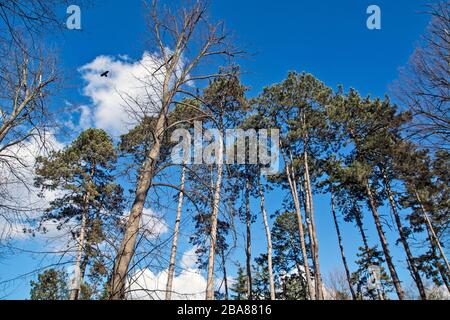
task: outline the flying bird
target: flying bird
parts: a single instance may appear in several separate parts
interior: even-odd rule
[[[109,71],[106,71],[102,73],[101,76],[102,77],[108,77],[108,75]]]

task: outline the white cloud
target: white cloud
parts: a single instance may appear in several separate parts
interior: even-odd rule
[[[181,262],[184,270],[173,278],[173,287],[172,300],[204,300],[207,281],[203,276],[199,270],[194,268],[195,261],[197,258],[195,255],[195,247],[184,253]],[[164,299],[168,273],[167,269],[156,274],[148,269],[138,270],[131,278],[129,287],[130,291],[129,299],[138,300],[160,300]]]
[[[137,272],[132,278],[131,282],[129,300],[163,300],[165,297],[165,292],[167,281],[167,269],[158,274],[155,274],[148,269],[144,269]],[[198,270],[191,269],[189,270],[185,270],[173,279],[173,287],[172,300],[203,300],[205,297],[206,279],[202,276]]]
[[[84,105],[83,105],[79,107],[80,112],[79,127],[83,130],[85,130],[92,127],[92,113],[89,107]]]
[[[192,248],[184,253],[181,259],[181,264],[182,268],[188,268],[186,269],[193,268],[194,268],[198,259],[198,254],[197,256],[196,252],[198,249],[197,245]]]
[[[161,69],[162,61],[157,55],[145,52],[139,61],[131,61],[128,57],[124,56],[115,57],[109,56],[98,56],[91,62],[83,66],[79,69],[83,78],[87,82],[82,93],[91,98],[93,104],[92,119],[95,127],[101,128],[109,132],[114,135],[119,135],[127,132],[132,126],[136,124],[136,116],[132,114],[135,112],[139,116],[153,114],[158,110],[160,103],[160,90],[163,77],[163,73]],[[101,77],[100,74],[109,70],[108,77]]]
[[[165,233],[169,231],[166,221],[162,217],[157,215],[153,210],[148,208],[144,208],[143,210],[141,222],[141,228],[146,231],[151,238],[156,238]]]
[[[5,208],[0,208],[0,239],[24,239],[28,236],[22,231],[31,227],[30,223],[48,206],[49,202],[55,199],[60,191],[45,191],[42,198],[38,196],[39,191],[34,186],[34,182],[35,174],[34,169],[37,156],[46,156],[50,150],[60,150],[64,145],[58,141],[53,134],[48,133],[45,137],[46,148],[43,148],[40,140],[32,139],[10,147],[1,154],[0,157],[7,157],[8,162],[0,161],[0,172],[1,182],[0,187],[3,195],[2,204]],[[11,170],[9,165],[16,169]]]
[[[141,233],[145,232],[148,239],[157,239],[161,236],[169,231],[169,228],[167,223],[162,216],[157,214],[150,208],[144,208],[142,213],[142,217],[140,223],[140,231]],[[124,225],[126,225],[129,219],[130,211],[126,211],[123,215],[120,222]]]

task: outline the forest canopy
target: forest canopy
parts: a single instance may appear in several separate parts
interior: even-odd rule
[[[15,280],[25,281],[31,300],[123,300],[127,299],[176,300],[182,299],[231,300],[429,300],[450,298],[450,267],[448,256],[450,217],[449,85],[450,73],[450,3],[438,0],[426,8],[429,25],[397,80],[383,96],[365,94],[367,88],[335,86],[304,70],[283,70],[283,80],[275,77],[260,87],[248,83],[246,59],[259,59],[235,38],[222,21],[216,20],[207,0],[183,1],[168,5],[163,1],[144,1],[143,46],[139,60],[126,56],[104,55],[71,61],[79,85],[66,73],[65,56],[50,47],[64,32],[58,12],[68,4],[64,1],[0,1],[0,261],[16,256],[39,257],[40,265],[13,277],[0,271],[0,292],[8,296]],[[91,98],[88,103],[72,103],[73,95]],[[79,5],[95,9],[97,3],[86,1]],[[71,12],[71,19],[76,19],[77,10]]]

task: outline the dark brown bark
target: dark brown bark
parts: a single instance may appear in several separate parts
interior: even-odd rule
[[[386,238],[382,226],[373,195],[369,185],[368,180],[365,185],[370,208],[372,212],[376,227],[383,250],[387,265],[390,272],[391,277],[399,300],[404,300],[404,293],[397,273],[395,268]]]
[[[401,242],[406,253],[408,266],[412,277],[415,282],[422,300],[426,300],[427,298],[425,288],[416,265],[415,260],[413,256],[409,245],[407,240],[407,236],[405,233],[397,208],[394,197],[393,197],[389,182],[386,176],[384,178],[385,190],[388,197],[389,201],[399,234]]]
[[[450,285],[447,272],[446,272],[445,268],[441,263],[439,256],[436,254],[437,248],[436,243],[429,230],[428,225],[426,228],[428,236],[428,240],[430,243],[432,255],[434,262],[439,273],[441,277],[441,279],[444,284],[449,292],[450,292]]]
[[[433,237],[434,231],[432,228],[431,222],[429,221],[428,216],[417,192],[416,193],[416,198],[420,206],[425,219],[425,224],[429,242],[434,260],[441,278],[447,289],[450,293],[450,285],[447,272],[445,267],[441,264],[439,256],[435,252],[440,250],[438,248],[438,244],[436,241],[434,235]]]
[[[226,263],[225,258],[225,254],[223,249],[221,252],[222,265],[223,273],[223,277],[225,296],[225,300],[229,300],[228,280],[227,275]]]
[[[362,239],[364,247],[366,253],[369,252],[369,247],[368,242],[363,223],[361,213],[359,209],[357,209],[357,211],[355,213],[355,221]]]
[[[416,198],[419,203],[422,212],[424,217],[424,219],[430,234],[434,240],[435,244],[437,247],[440,253],[441,257],[445,264],[447,269],[447,272],[450,272],[450,265],[437,235],[431,222],[427,212],[422,202],[418,193],[416,191]]]
[[[331,195],[331,209],[333,217],[335,227],[338,239],[338,242],[343,263],[347,280],[351,294],[353,300],[357,300],[357,297],[352,284],[351,276],[345,255],[343,243],[340,229],[335,210],[334,203],[334,195],[332,190]]]

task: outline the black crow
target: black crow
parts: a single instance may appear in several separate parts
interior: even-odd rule
[[[101,76],[102,77],[108,77],[108,75],[109,71],[106,71],[102,73]]]

